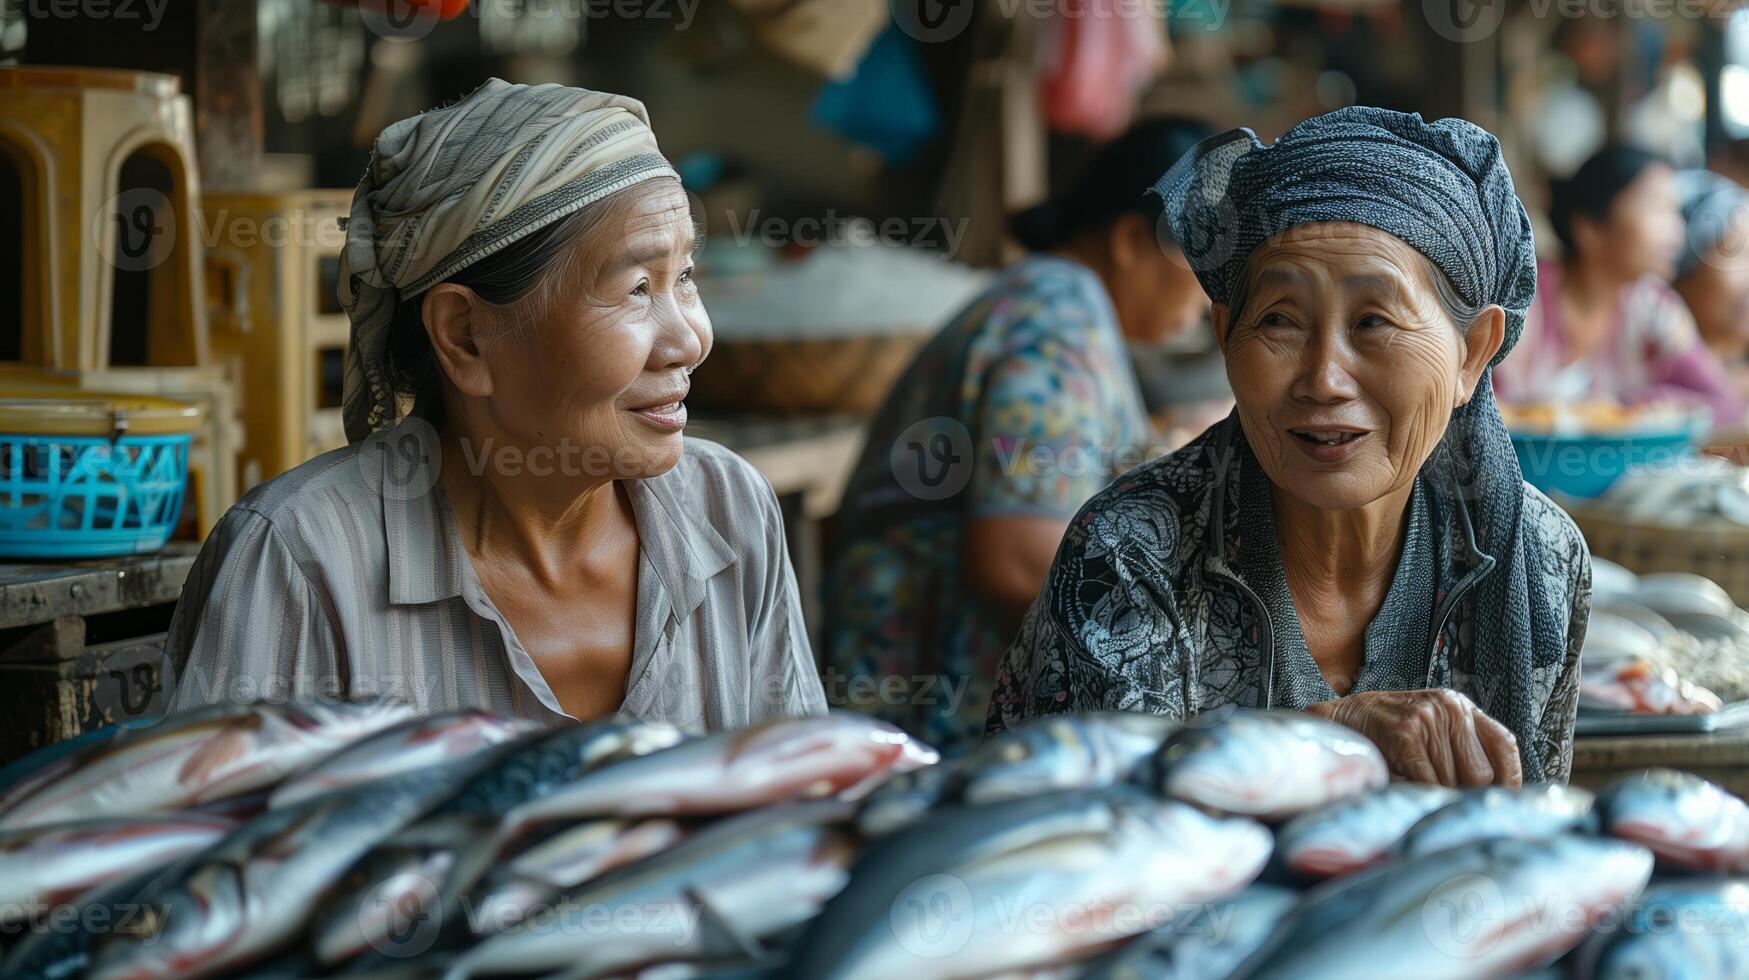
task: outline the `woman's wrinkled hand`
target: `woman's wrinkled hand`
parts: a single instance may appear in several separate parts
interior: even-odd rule
[[[1447,786],[1522,785],[1522,767],[1516,738],[1510,730],[1487,715],[1465,696],[1448,688],[1400,692],[1392,691],[1361,692],[1308,706],[1308,712],[1355,729],[1370,739],[1379,749],[1393,774],[1403,779]]]

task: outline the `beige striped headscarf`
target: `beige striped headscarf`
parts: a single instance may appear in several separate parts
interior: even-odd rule
[[[351,342],[345,375],[343,418],[349,442],[396,421],[395,401],[385,368],[388,333],[396,306],[484,257],[623,188],[651,178],[678,176],[659,151],[642,103],[627,97],[552,84],[514,85],[494,78],[455,104],[390,124],[376,140],[368,168],[354,194],[340,269],[339,297],[351,320]]]

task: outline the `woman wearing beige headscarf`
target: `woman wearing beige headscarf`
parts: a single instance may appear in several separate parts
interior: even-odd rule
[[[691,278],[693,223],[677,176],[658,150],[642,105],[628,98],[555,85],[521,86],[494,80],[455,104],[390,125],[378,138],[347,223],[340,292],[353,325],[343,409],[350,446],[317,458],[251,492],[219,522],[191,574],[166,643],[177,674],[172,709],[215,701],[373,695],[405,699],[426,710],[479,707],[545,720],[623,714],[715,729],[824,710],[772,490],[746,463],[717,446],[682,436],[689,374],[709,351],[712,330]]]

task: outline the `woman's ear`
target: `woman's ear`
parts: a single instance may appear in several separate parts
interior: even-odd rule
[[[1498,305],[1490,305],[1483,310],[1471,324],[1463,339],[1463,359],[1461,367],[1461,387],[1458,404],[1466,404],[1472,397],[1482,374],[1504,342],[1505,316],[1503,308]]]
[[[482,325],[478,319],[474,294],[466,288],[452,283],[439,283],[427,292],[422,303],[422,316],[434,355],[451,384],[462,394],[475,397],[490,397],[493,393],[493,384],[478,330]]]

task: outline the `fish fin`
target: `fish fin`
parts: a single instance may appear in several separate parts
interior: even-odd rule
[[[714,929],[729,941],[730,945],[750,959],[762,960],[771,954],[757,938],[745,935],[734,924],[731,918],[723,913],[707,892],[696,885],[689,885],[683,892],[696,903],[700,910],[700,925]]]

